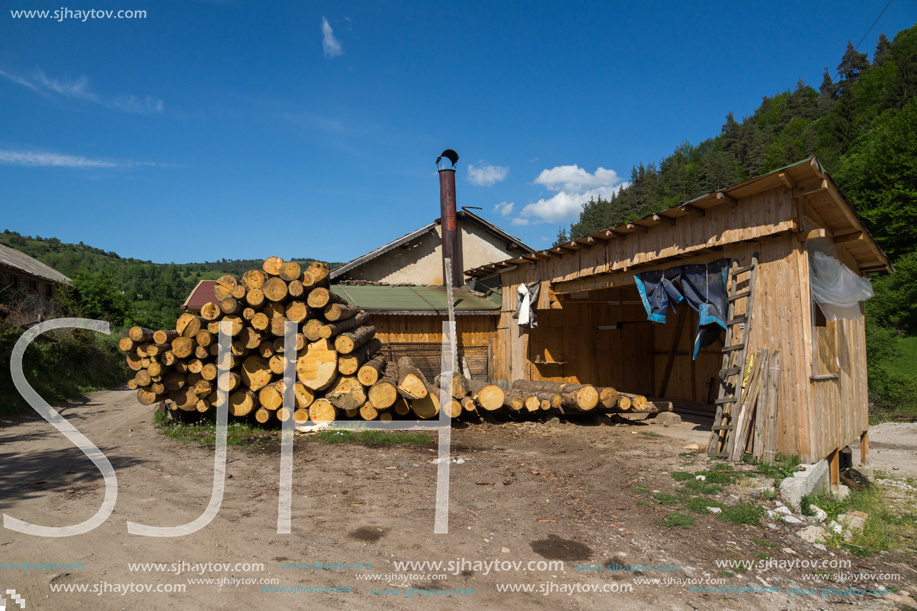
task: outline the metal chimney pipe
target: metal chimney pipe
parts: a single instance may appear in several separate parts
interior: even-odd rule
[[[463,287],[463,271],[458,258],[456,203],[455,166],[459,158],[457,152],[447,148],[436,161],[439,169],[441,215],[442,251],[443,259],[450,258],[452,271],[451,278],[446,277],[445,263],[443,263],[443,285],[451,281],[453,287]],[[440,167],[444,156],[452,162],[452,167]]]

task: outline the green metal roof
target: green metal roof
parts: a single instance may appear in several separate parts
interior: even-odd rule
[[[350,303],[368,311],[393,314],[397,313],[423,315],[448,315],[448,307],[446,289],[441,286],[414,285],[406,286],[361,285],[332,285],[332,291],[345,299]],[[501,295],[493,294],[487,298],[476,295],[465,287],[453,289],[454,307],[457,314],[498,314],[501,307]]]

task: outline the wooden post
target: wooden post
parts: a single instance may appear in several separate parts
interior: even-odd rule
[[[860,445],[861,459],[860,457],[861,466],[865,467],[869,465],[869,442],[868,431],[864,431],[860,437]]]
[[[839,475],[839,452],[836,448],[828,457],[831,491],[837,493],[840,482]]]

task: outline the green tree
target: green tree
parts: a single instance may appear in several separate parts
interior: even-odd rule
[[[884,32],[882,32],[878,40],[874,54],[873,61],[873,66],[880,66],[891,58],[891,43],[886,36]]]

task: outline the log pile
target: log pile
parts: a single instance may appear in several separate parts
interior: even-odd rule
[[[596,409],[614,412],[654,412],[657,408],[644,397],[591,386],[537,381],[516,381],[510,390],[457,374],[452,378],[452,396],[447,405],[441,405],[440,377],[429,380],[407,356],[391,362],[380,351],[382,347],[367,313],[331,292],[328,265],[316,261],[303,270],[299,264],[272,257],[265,260],[260,270],[249,270],[239,278],[226,274],[215,282],[213,300],[205,304],[198,314],[184,313],[177,320],[174,329],[156,331],[133,326],[118,343],[135,375],[129,383],[142,406],[163,402],[173,411],[207,413],[217,408],[221,390],[227,391],[229,415],[263,424],[292,420],[299,422],[360,418],[365,420],[426,419],[437,417],[442,408],[453,418],[485,413],[504,412],[524,414],[578,414]],[[296,325],[295,377],[285,378],[285,328],[288,321]],[[218,346],[221,324],[231,336],[231,348],[220,363]],[[291,387],[294,399],[292,409],[283,408],[283,395]]]

